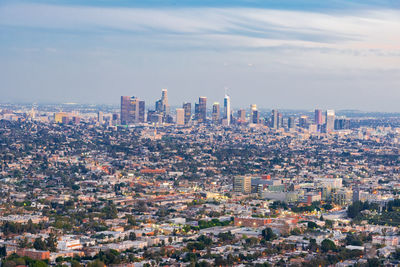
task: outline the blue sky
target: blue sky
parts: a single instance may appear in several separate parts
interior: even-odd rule
[[[199,96],[206,95],[210,102],[222,101],[225,86],[231,96],[233,106],[246,107],[253,103],[266,108],[300,108],[311,109],[315,107],[342,109],[354,108],[364,110],[399,111],[400,89],[400,1],[251,1],[124,1],[79,1],[75,0],[19,1],[2,0],[0,4],[0,72],[2,76],[0,87],[2,101],[41,102],[118,103],[120,95],[134,95],[146,100],[150,108],[160,94],[161,88],[168,88],[171,102],[177,105],[185,101],[196,101]]]

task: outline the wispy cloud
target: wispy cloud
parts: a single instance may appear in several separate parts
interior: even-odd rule
[[[212,4],[221,1],[201,0],[148,0],[160,4],[153,6],[149,4],[130,5],[129,3],[144,3],[148,1],[114,0],[108,1],[58,0],[32,0],[40,3],[28,3],[24,0],[0,0],[0,70],[3,75],[0,90],[4,99],[31,101],[77,101],[81,99],[104,102],[119,101],[117,95],[138,95],[151,102],[161,87],[168,87],[176,104],[196,97],[200,93],[209,96],[211,100],[220,100],[219,90],[225,86],[232,88],[232,98],[239,106],[254,103],[269,107],[284,106],[288,108],[311,107],[316,103],[332,108],[347,108],[355,102],[362,109],[398,110],[400,64],[400,9],[390,9],[388,4],[380,6],[377,0],[342,0],[332,1],[310,0],[257,0],[253,1],[241,0],[223,0],[224,4]],[[290,8],[279,8],[285,4],[273,5],[277,2],[291,4]],[[105,3],[101,6],[87,6],[88,2]],[[384,101],[375,101],[383,95],[387,97]],[[346,8],[337,8],[344,3],[348,4]],[[117,7],[115,2],[127,4]],[[307,9],[298,3],[307,3]],[[336,3],[333,9],[329,3]],[[360,3],[375,3],[371,5]]]
[[[370,11],[364,10],[352,15],[346,14],[262,9],[246,8],[169,8],[126,8],[104,7],[65,6],[36,4],[9,4],[0,7],[0,25],[4,26],[36,28],[48,30],[64,30],[87,34],[124,34],[138,36],[145,36],[152,40],[161,40],[166,37],[172,41],[180,40],[185,42],[179,45],[200,48],[217,47],[242,48],[258,48],[280,46],[292,46],[308,48],[350,49],[386,51],[400,51],[400,11],[383,9]]]

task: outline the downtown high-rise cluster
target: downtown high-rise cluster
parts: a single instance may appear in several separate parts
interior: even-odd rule
[[[298,126],[303,129],[307,129],[313,132],[331,132],[334,130],[350,129],[350,121],[345,118],[336,118],[334,110],[327,110],[324,112],[320,109],[316,109],[313,120],[304,115],[299,117],[290,116],[286,118],[276,109],[271,110],[271,115],[266,118],[262,118],[256,104],[251,104],[249,116],[247,116],[245,109],[238,109],[235,117],[231,108],[231,100],[229,95],[226,93],[223,101],[223,107],[217,102],[213,103],[211,110],[211,114],[208,114],[207,103],[207,97],[200,96],[198,102],[194,104],[194,114],[192,114],[192,103],[188,102],[183,103],[182,108],[176,108],[175,113],[172,113],[168,100],[168,93],[167,89],[162,89],[162,94],[160,99],[156,101],[154,109],[145,110],[145,101],[139,99],[133,96],[121,96],[121,106],[120,123],[123,125],[131,125],[139,123],[166,124],[186,125],[199,124],[209,124],[229,126],[233,124],[240,125],[264,125],[274,129],[279,129],[284,128],[289,130],[294,129]]]

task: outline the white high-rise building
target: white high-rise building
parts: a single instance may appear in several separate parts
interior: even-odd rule
[[[224,102],[224,119],[226,119],[226,124],[230,126],[231,114],[230,97],[227,95],[225,95]]]
[[[162,110],[166,116],[167,114],[168,116],[170,109],[170,107],[168,103],[168,96],[167,89],[162,89],[162,96],[161,98]]]
[[[335,118],[335,111],[333,110],[327,110],[326,113],[326,132],[328,133],[333,131],[334,130]]]

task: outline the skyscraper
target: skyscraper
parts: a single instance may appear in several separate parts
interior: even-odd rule
[[[277,129],[279,128],[279,119],[278,110],[274,109],[272,111],[272,121],[271,119],[272,128]]]
[[[282,113],[278,112],[278,128],[284,127],[283,126],[283,117]]]
[[[225,95],[224,102],[224,119],[226,119],[226,124],[230,126],[231,114],[230,97],[227,95]]]
[[[163,111],[162,100],[160,99],[161,100],[157,100],[155,103],[155,111],[159,113],[162,113]]]
[[[126,125],[128,121],[130,105],[130,97],[128,96],[121,96],[121,110],[120,114],[121,124]]]
[[[315,114],[314,121],[316,125],[322,125],[323,123],[322,112],[323,111],[319,109],[315,109]]]
[[[185,103],[183,104],[184,114],[184,120],[186,126],[190,121],[191,119],[191,103]]]
[[[184,125],[185,123],[185,110],[182,108],[177,108],[176,111],[176,124],[179,125]]]
[[[303,116],[300,117],[299,122],[299,126],[302,128],[308,128],[308,117],[303,115]]]
[[[335,111],[333,110],[327,110],[326,113],[326,123],[325,127],[326,133],[332,132],[334,130],[335,118]]]
[[[167,89],[162,89],[162,94],[161,99],[160,99],[155,102],[155,111],[163,117],[163,122],[170,122],[168,121],[173,119],[169,116],[170,111],[170,107],[168,103],[168,98]]]
[[[253,115],[256,110],[257,112],[257,105],[255,104],[251,104],[250,107],[250,123],[253,123]]]
[[[197,103],[195,103],[195,112],[194,119],[198,121],[199,121],[200,114],[199,111],[199,104]]]
[[[97,120],[100,125],[104,124],[103,123],[103,112],[102,111],[98,111],[98,115],[97,113],[98,117]]]
[[[237,114],[238,118],[238,123],[245,123],[246,121],[246,113],[245,109],[241,109],[237,111],[239,112]]]
[[[138,122],[143,123],[145,122],[145,101],[139,101],[139,111],[138,111],[139,113]]]
[[[288,128],[291,129],[295,128],[295,118],[293,117],[289,117],[288,120]]]
[[[351,129],[350,128],[350,120],[346,118],[337,118],[339,119],[335,119],[334,129],[337,130]]]
[[[161,106],[162,104],[162,113],[163,111],[165,116],[167,116],[168,115],[170,111],[170,107],[168,103],[168,98],[167,89],[162,89]]]
[[[115,126],[118,122],[119,118],[119,114],[118,113],[114,113],[112,116],[112,121]]]
[[[212,120],[214,124],[219,124],[220,120],[220,104],[217,102],[216,101],[213,105],[212,114]]]
[[[253,110],[252,115],[251,122],[254,124],[259,124],[260,120],[259,118],[259,114],[258,110]]]
[[[139,99],[133,96],[121,96],[121,124],[126,125],[135,123],[139,122]]]
[[[198,112],[198,122],[206,122],[207,116],[207,98],[205,97],[199,97]]]

